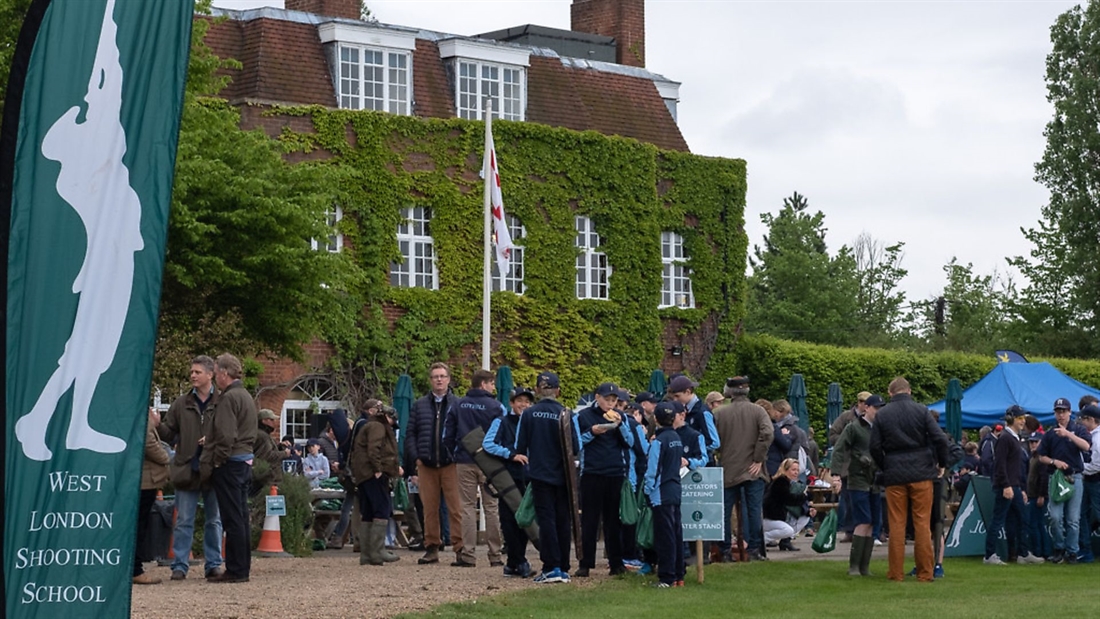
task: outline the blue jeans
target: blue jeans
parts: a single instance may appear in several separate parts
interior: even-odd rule
[[[1052,544],[1047,525],[1046,500],[1042,506],[1038,505],[1037,499],[1029,497],[1031,501],[1027,503],[1029,540],[1031,545],[1030,549],[1033,554],[1042,557],[1049,557],[1052,553]]]
[[[1013,499],[1006,499],[1003,495],[1003,488],[994,488],[994,511],[992,519],[987,529],[985,544],[985,558],[989,557],[996,553],[996,548],[1000,532],[1003,528],[1005,532],[1005,537],[1010,547],[1014,544],[1019,558],[1028,556],[1030,547],[1027,536],[1027,514],[1020,486],[1012,487],[1013,493]],[[1007,556],[1002,558],[1007,561]]]
[[[1094,526],[1100,523],[1100,481],[1091,481],[1083,480],[1084,495],[1082,506],[1080,525],[1079,552],[1082,557],[1093,558],[1091,533]]]
[[[206,572],[223,565],[221,551],[222,527],[218,503],[213,489],[200,491],[186,490],[176,490],[175,505],[177,512],[173,535],[173,561],[171,567],[172,571],[188,572],[194,528],[194,524],[200,493],[202,497],[204,513],[204,529],[203,550]]]
[[[765,485],[763,479],[755,479],[724,489],[724,500],[725,530],[724,539],[721,546],[723,553],[731,552],[731,528],[730,524],[732,511],[739,497],[742,499],[742,510],[739,516],[745,538],[747,552],[755,551],[764,552],[762,505]]]
[[[1077,554],[1079,549],[1080,529],[1080,517],[1084,491],[1082,473],[1074,474],[1074,490],[1072,498],[1062,503],[1057,503],[1048,500],[1048,515],[1050,522],[1054,551],[1063,550],[1067,553]],[[1048,496],[1053,496],[1053,481]]]

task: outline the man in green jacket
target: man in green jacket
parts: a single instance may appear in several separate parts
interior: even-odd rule
[[[200,469],[204,479],[209,478],[217,496],[225,534],[225,573],[209,580],[213,582],[248,582],[250,573],[251,543],[248,497],[252,479],[253,445],[257,429],[258,415],[253,399],[241,382],[242,364],[235,356],[225,353],[215,359],[215,381],[221,393],[216,408],[204,418],[205,442]]]
[[[841,465],[847,469],[847,488],[850,499],[852,522],[855,526],[849,560],[849,576],[870,576],[869,563],[874,546],[872,537],[873,523],[877,519],[881,501],[874,480],[877,468],[870,452],[870,431],[877,412],[885,403],[879,395],[872,395],[864,401],[862,414],[857,413],[857,418],[845,427],[835,445],[832,462],[834,466]]]
[[[200,498],[203,504],[204,523],[203,550],[206,578],[216,577],[224,572],[221,547],[222,523],[216,495],[210,485],[200,483],[199,464],[204,440],[204,420],[217,406],[218,395],[213,383],[215,363],[209,356],[202,355],[192,358],[190,372],[192,390],[178,397],[172,404],[157,430],[161,439],[175,446],[174,455],[169,465],[169,476],[175,490],[176,519],[173,530],[173,555],[171,581],[184,580],[188,575],[195,520]]]

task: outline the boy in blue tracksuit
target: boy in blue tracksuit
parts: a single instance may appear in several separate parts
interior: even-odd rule
[[[532,405],[535,397],[533,391],[525,387],[516,387],[510,394],[511,409],[493,421],[481,444],[485,451],[503,460],[506,468],[511,476],[516,487],[521,495],[526,492],[525,456],[516,454],[514,448],[520,418],[524,410]],[[531,575],[531,569],[526,557],[528,537],[524,529],[517,525],[515,514],[504,499],[502,492],[498,502],[500,523],[507,553],[507,559],[503,571],[504,576],[526,578]],[[483,496],[482,500],[489,498]]]
[[[659,587],[664,588],[683,585],[685,571],[683,549],[683,538],[680,512],[681,494],[680,467],[687,465],[683,455],[683,446],[680,436],[672,426],[677,416],[682,413],[683,407],[677,402],[663,402],[657,405],[654,415],[659,427],[650,447],[644,488],[653,510],[654,541],[658,562]]]
[[[577,413],[576,420],[582,443],[580,484],[582,555],[579,559],[580,566],[573,576],[586,577],[595,566],[597,541],[601,520],[609,566],[609,571],[612,576],[624,573],[621,539],[620,501],[622,488],[628,472],[628,452],[635,438],[622,413],[615,409],[619,399],[619,387],[612,383],[602,383],[595,389],[595,404]]]
[[[645,426],[641,422],[642,418],[641,409],[637,404],[619,402],[625,412],[626,422],[630,427],[630,431],[634,434],[634,443],[628,451],[628,481],[632,490],[637,496],[637,491],[644,478],[648,455],[648,443]],[[636,525],[622,524],[621,533],[624,565],[629,569],[639,569],[643,566],[636,542]]]
[[[543,572],[533,580],[539,584],[569,582],[569,569],[572,523],[571,500],[568,494],[566,476],[570,475],[569,464],[563,459],[562,426],[567,424],[571,430],[568,439],[572,441],[574,454],[579,448],[580,439],[571,412],[560,403],[560,380],[553,372],[543,372],[537,378],[538,402],[524,412],[519,421],[514,452],[527,457],[527,479],[532,489],[539,532],[539,549]]]

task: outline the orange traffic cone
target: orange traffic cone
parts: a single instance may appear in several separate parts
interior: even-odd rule
[[[264,520],[263,529],[257,548],[257,555],[264,557],[289,557],[292,556],[285,552],[281,540],[281,533],[279,516],[270,515],[266,515]],[[271,487],[270,496],[278,496],[277,487],[273,485]]]

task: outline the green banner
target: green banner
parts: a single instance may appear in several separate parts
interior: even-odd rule
[[[973,475],[953,520],[945,542],[944,557],[984,556],[987,527],[993,516],[994,502],[990,477]],[[997,551],[999,556],[1007,558],[1005,533],[1002,529],[998,537]]]
[[[138,497],[162,273],[177,140],[190,43],[193,0],[34,0],[19,41],[6,103],[0,169],[1,204],[8,219],[5,384],[4,530],[3,543],[4,605],[8,617],[129,617]]]

